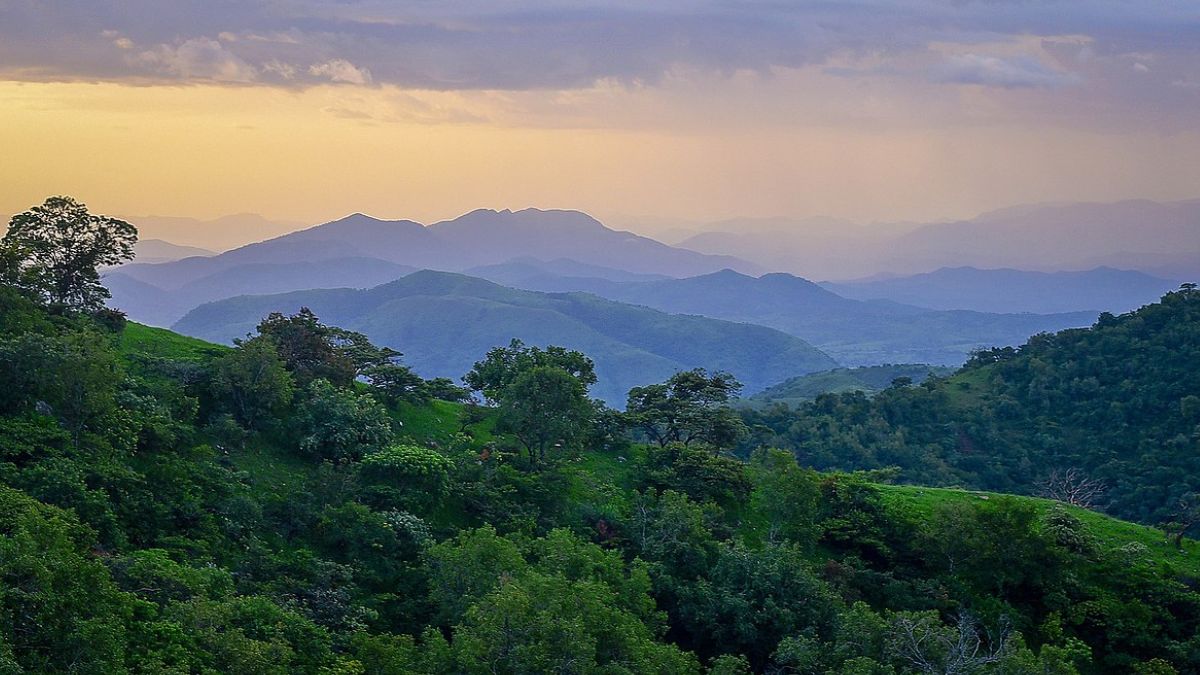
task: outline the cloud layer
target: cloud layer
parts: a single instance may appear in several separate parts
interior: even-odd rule
[[[1194,81],[1200,57],[1200,12],[1174,0],[1148,0],[1134,4],[1117,0],[1024,2],[1020,1],[851,0],[843,2],[708,1],[621,2],[509,1],[394,2],[381,0],[184,0],[166,3],[149,0],[0,0],[0,77],[29,80],[206,81],[298,87],[333,82],[359,85],[378,83],[425,89],[568,89],[588,87],[601,80],[652,85],[677,68],[723,73],[760,72],[859,59],[898,61],[912,66],[892,69],[901,76],[919,72],[928,82],[1009,88],[1073,86],[1094,79],[1148,78],[1163,84]],[[1038,47],[1036,37],[1086,36],[1088,52],[1050,54]],[[949,55],[934,45],[957,47]]]

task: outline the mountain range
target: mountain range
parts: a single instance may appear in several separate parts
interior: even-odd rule
[[[205,338],[244,335],[262,316],[240,317],[235,334],[212,333],[194,322],[199,305],[245,295],[268,295],[316,289],[374,289],[423,269],[457,272],[526,291],[558,293],[585,292],[616,303],[773,328],[812,345],[845,366],[910,363],[957,366],[976,348],[1019,344],[1033,334],[1090,324],[1100,311],[1120,312],[1154,300],[1177,284],[1142,273],[1101,268],[1084,272],[1052,274],[1017,270],[944,269],[926,274],[820,285],[787,273],[762,274],[756,266],[734,257],[699,253],[609,228],[581,212],[531,209],[516,212],[481,210],[428,226],[409,220],[382,220],[359,214],[218,254],[155,264],[137,262],[107,271],[105,278],[115,305],[134,319],[162,327],[176,324]],[[400,344],[431,373],[461,375],[462,361],[416,354],[411,346]],[[866,238],[862,227],[828,219],[813,224],[814,232]],[[783,226],[774,220],[744,224],[754,232],[769,233]],[[917,236],[923,229],[908,225],[891,230],[899,238]],[[397,312],[379,307],[370,320],[382,323]],[[487,334],[488,348],[518,335]],[[471,302],[494,302],[493,289]],[[461,330],[456,324],[444,323],[447,330]],[[992,214],[991,220],[1002,221],[1008,216]],[[778,375],[762,387],[785,379]],[[456,302],[470,294],[455,293]],[[450,333],[436,339],[454,340]]]
[[[979,269],[971,267],[955,267],[910,276],[837,283],[825,282],[821,286],[844,297],[862,300],[886,300],[935,309],[965,309],[987,312],[1018,312],[1051,313],[1085,310],[1123,313],[1158,300],[1164,293],[1178,288],[1179,282],[1158,278],[1142,272],[1101,267],[1090,270],[1051,273],[1010,269]]]
[[[173,329],[200,338],[227,343],[250,332],[268,312],[294,312],[306,306],[328,323],[363,332],[376,342],[405,352],[405,363],[424,376],[462,377],[485,352],[514,338],[536,345],[556,344],[583,351],[594,359],[599,380],[592,393],[613,404],[622,404],[630,387],[664,380],[678,370],[699,367],[729,371],[743,381],[746,393],[753,393],[786,378],[836,367],[836,361],[801,339],[767,327],[694,316],[681,316],[616,302],[581,293],[549,294],[508,288],[477,278],[445,272],[421,271],[369,290],[343,289],[310,290],[277,295],[237,297],[203,305],[189,312]]]
[[[758,267],[728,256],[711,256],[669,246],[645,237],[609,229],[593,218],[577,211],[548,211],[529,209],[519,212],[478,210],[456,219],[427,226],[408,220],[385,221],[358,214],[209,257],[194,257],[161,264],[132,263],[106,273],[106,284],[114,294],[113,304],[137,320],[161,326],[169,325],[200,303],[237,295],[338,287],[370,288],[420,268],[455,271],[507,262],[522,255],[547,260],[570,258],[590,275],[598,269],[622,270],[627,279],[694,275],[731,267],[754,272]]]
[[[148,239],[142,238],[136,243],[134,249],[136,262],[151,264],[169,262],[190,257],[205,257],[215,255],[213,251],[198,247],[181,245],[159,239]]]
[[[773,327],[806,340],[848,366],[900,363],[961,364],[972,350],[980,347],[1019,344],[1035,333],[1089,325],[1097,313],[1085,311],[1053,314],[1004,314],[959,310],[935,310],[887,301],[862,301],[845,298],[808,280],[781,272],[755,277],[728,270],[688,278],[625,282],[595,278],[524,274],[530,266],[526,263],[475,271],[501,283],[523,284],[526,289],[548,292],[584,291],[612,300],[651,307],[665,312],[700,315]]]
[[[862,224],[834,218],[784,219],[746,219],[706,224],[699,233],[678,240],[677,246],[707,253],[719,252],[737,256],[772,270],[792,272],[809,278],[843,280],[882,274],[909,275],[946,267],[1011,268],[1042,271],[1086,270],[1101,266],[1138,270],[1154,276],[1184,280],[1200,278],[1200,200],[1168,202],[1131,200],[1109,203],[1032,204],[994,210],[970,219],[931,223],[884,223]]]

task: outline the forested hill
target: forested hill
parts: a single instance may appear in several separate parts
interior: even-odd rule
[[[282,319],[236,350],[119,321],[51,316],[11,294],[1,293],[0,360],[7,384],[0,399],[0,661],[6,672],[380,673],[545,672],[570,666],[578,672],[658,673],[831,672],[914,673],[913,659],[988,673],[1171,672],[1195,666],[1190,643],[1200,623],[1200,597],[1178,580],[1200,578],[1195,541],[1176,549],[1161,533],[1053,503],[977,493],[873,485],[858,477],[804,471],[785,453],[758,452],[748,464],[699,447],[630,444],[605,424],[532,466],[504,430],[511,400],[481,411],[428,397],[455,395],[447,386],[413,380],[398,390],[376,372],[370,389],[336,378],[345,362],[302,335],[320,324]],[[947,653],[942,644],[977,644],[970,654]],[[360,341],[342,355],[370,356],[370,346]]]
[[[869,400],[863,395],[828,395],[795,409],[747,413],[759,431],[753,441],[792,448],[802,463],[826,469],[899,467],[902,480],[1030,493],[1050,491],[1070,473],[1072,482],[1088,484],[1091,504],[1124,518],[1153,523],[1191,518],[1200,484],[1200,291],[1187,287],[1137,311],[1119,316],[1103,315],[1093,327],[1035,336],[1025,346],[979,352],[957,375],[912,387],[894,387]]]

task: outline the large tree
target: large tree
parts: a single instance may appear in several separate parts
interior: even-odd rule
[[[732,447],[746,429],[739,416],[726,405],[741,389],[741,385],[731,374],[719,372],[710,374],[703,369],[677,372],[665,382],[631,389],[628,396],[626,418],[631,426],[641,431],[647,438],[663,447],[673,443],[685,445],[702,444],[720,450]]]
[[[291,400],[294,388],[292,379],[272,342],[256,339],[241,343],[237,349],[214,361],[212,382],[214,395],[229,407],[239,422],[248,428],[255,429],[264,421],[283,411]]]
[[[119,219],[89,213],[86,206],[69,197],[50,197],[43,204],[13,217],[0,247],[5,251],[0,257],[5,268],[0,274],[6,282],[19,285],[49,304],[71,309],[94,310],[101,307],[110,294],[100,281],[100,268],[118,264],[133,259],[138,230],[132,225]]]
[[[364,334],[323,323],[309,308],[303,307],[295,314],[287,316],[277,312],[269,315],[257,325],[258,338],[270,340],[300,385],[304,386],[317,379],[324,379],[339,387],[349,386],[360,374],[375,379],[369,374],[395,367],[402,368],[395,363],[402,353],[390,348],[375,346]]]
[[[575,447],[588,429],[594,409],[587,396],[586,388],[579,380],[560,368],[549,366],[536,366],[518,375],[502,394],[499,425],[500,430],[511,433],[525,446],[532,466],[544,462],[551,447],[566,448]]]
[[[520,339],[513,339],[507,347],[498,347],[489,351],[483,361],[477,362],[469,373],[462,378],[472,390],[481,392],[489,401],[498,402],[502,400],[504,390],[522,374],[536,367],[553,367],[562,370],[577,380],[586,389],[597,382],[593,362],[583,353],[552,345],[544,349],[534,346],[526,346]]]
[[[531,467],[546,459],[549,448],[576,446],[589,428],[595,409],[588,397],[588,387],[596,381],[593,362],[582,353],[555,346],[544,348],[526,346],[519,340],[513,339],[509,346],[492,349],[463,379],[472,390],[482,392],[487,400],[500,406],[499,429],[516,437],[527,450]]]

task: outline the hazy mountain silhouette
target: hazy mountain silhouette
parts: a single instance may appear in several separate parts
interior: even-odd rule
[[[303,227],[302,223],[296,222],[272,220],[257,214],[244,213],[224,216],[208,220],[184,217],[166,216],[122,216],[123,219],[137,226],[142,237],[149,239],[161,239],[180,245],[192,246],[214,251],[222,251],[281,235]]]
[[[710,224],[708,230],[679,241],[678,246],[706,253],[727,253],[768,268],[820,279],[848,280],[886,273],[904,275],[927,272],[944,267],[1012,268],[1043,271],[1086,270],[1101,266],[1138,270],[1156,276],[1173,279],[1200,279],[1200,200],[1165,202],[1133,200],[1119,202],[1021,205],[989,212],[971,219],[926,224],[902,223],[859,224],[834,218],[786,219],[746,219]]]
[[[142,263],[158,263],[169,262],[189,257],[206,257],[216,255],[212,250],[191,246],[185,246],[158,239],[142,239],[138,240],[134,248],[135,260]]]
[[[209,257],[193,257],[162,264],[131,263],[109,273],[114,293],[113,306],[126,311],[131,318],[166,326],[200,303],[239,295],[339,287],[366,288],[389,281],[419,268],[457,271],[509,261],[513,258],[554,261],[540,264],[546,272],[562,273],[574,268],[584,275],[600,274],[606,278],[637,279],[688,275],[712,271],[730,265],[753,270],[753,265],[725,256],[709,256],[669,246],[644,237],[609,229],[588,215],[575,211],[547,211],[528,209],[520,212],[480,210],[427,227],[409,220],[386,221],[358,214]],[[166,299],[146,286],[169,292]],[[142,283],[125,283],[117,274]]]
[[[1079,272],[1060,272],[1050,273],[1008,269],[981,270],[971,267],[941,268],[933,272],[889,279],[821,284],[825,288],[845,297],[863,300],[881,299],[936,309],[965,309],[990,312],[1022,312],[1049,313],[1092,310],[1122,313],[1156,301],[1165,293],[1178,287],[1178,282],[1157,278],[1141,272],[1120,270],[1105,267]]]
[[[602,279],[542,276],[531,281],[535,290],[553,292],[584,291],[622,302],[643,305],[668,312],[694,314],[769,326],[803,338],[846,365],[872,365],[886,363],[929,363],[937,365],[959,365],[973,349],[986,346],[1020,344],[1034,333],[1088,325],[1097,317],[1095,311],[1046,315],[934,310],[886,301],[861,301],[842,297],[810,281],[784,273],[768,274],[757,278],[728,270],[716,273],[688,278],[635,282],[618,282]]]
[[[649,281],[671,278],[660,274],[639,274],[620,269],[582,263],[576,260],[565,258],[546,261],[527,256],[522,256],[503,263],[475,267],[462,271],[467,275],[488,279],[504,285],[514,285],[518,282],[534,280],[544,277],[567,277],[597,279],[622,282],[635,281]]]
[[[369,288],[414,272],[413,268],[373,258],[349,257],[285,263],[249,263],[224,267],[200,277],[183,276],[185,283],[163,288],[138,278],[137,272],[147,269],[131,265],[109,271],[103,278],[112,295],[109,305],[126,312],[133,319],[156,326],[169,326],[193,308],[203,303],[241,295],[275,293],[316,288]],[[204,268],[193,265],[190,259],[183,261],[189,271]]]
[[[1086,270],[1101,264],[1115,264],[1126,269],[1149,270],[1156,274],[1185,279],[1200,275],[1200,200],[1165,202],[1130,200],[1112,203],[1088,203],[1017,206],[986,213],[968,221],[930,225],[897,238],[880,259],[882,269],[898,272],[912,271],[921,272],[945,266],[1006,267],[1047,271]]]
[[[490,348],[508,343],[514,336],[535,345],[555,344],[581,350],[595,360],[600,381],[593,394],[615,403],[622,403],[629,387],[663,380],[677,370],[698,367],[731,371],[746,385],[746,393],[753,393],[784,378],[834,367],[835,361],[799,338],[769,328],[696,316],[681,316],[607,300],[584,293],[550,294],[511,289],[481,279],[445,272],[421,271],[370,290],[326,289],[277,295],[238,297],[203,305],[190,312],[174,326],[176,331],[224,343],[251,332],[261,318],[272,311],[291,312],[307,306],[329,323],[364,332],[376,342],[404,351],[406,362],[423,375],[459,378]]]

